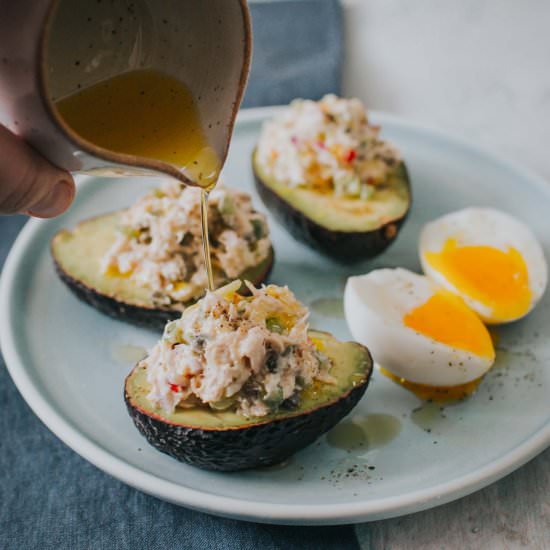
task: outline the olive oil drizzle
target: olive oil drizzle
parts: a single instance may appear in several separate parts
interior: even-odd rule
[[[214,283],[210,248],[210,244],[208,226],[208,202],[209,192],[203,188],[201,191],[201,219],[202,229],[203,251],[205,265],[208,281],[208,288],[211,292],[215,290]]]

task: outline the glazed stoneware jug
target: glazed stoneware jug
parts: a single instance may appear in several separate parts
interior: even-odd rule
[[[167,173],[183,181],[188,181],[185,171],[168,163],[114,152],[100,148],[82,139],[67,126],[57,112],[54,101],[111,77],[136,69],[160,70],[186,84],[195,99],[207,140],[223,163],[227,154],[229,142],[248,76],[251,53],[251,30],[246,0],[0,0],[0,122],[27,141],[53,163],[66,170],[107,175],[137,175]]]

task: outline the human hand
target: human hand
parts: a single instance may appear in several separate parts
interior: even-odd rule
[[[22,213],[41,218],[50,218],[61,214],[71,205],[75,194],[75,184],[71,175],[51,164],[31,147],[0,124],[0,215]]]

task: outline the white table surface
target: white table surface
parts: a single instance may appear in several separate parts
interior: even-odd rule
[[[344,0],[347,37],[347,55],[344,72],[344,94],[361,97],[370,108],[395,113],[429,126],[438,127],[471,140],[522,163],[550,180],[550,2],[542,0]],[[358,537],[364,549],[513,549],[517,548],[550,549],[550,449],[499,482],[474,494],[438,508],[404,517],[357,526]]]

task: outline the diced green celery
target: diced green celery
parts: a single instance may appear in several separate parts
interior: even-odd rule
[[[222,399],[218,401],[209,403],[210,408],[214,410],[226,410],[232,407],[236,402],[236,396],[233,396],[228,398]]]
[[[164,331],[163,339],[170,344],[180,343],[181,337],[182,337],[178,322],[176,321],[172,321],[166,324]]]
[[[365,183],[364,182],[361,186],[360,199],[365,200],[369,199],[372,195],[374,192],[374,187]]]
[[[264,225],[261,219],[251,219],[250,222],[252,226],[254,235],[256,240],[259,240],[265,236],[264,233]]]
[[[282,388],[278,387],[272,393],[265,396],[263,401],[271,408],[276,407],[281,404],[284,399],[283,392]]]
[[[266,319],[266,327],[269,331],[281,334],[283,333],[285,329],[284,325],[279,318],[275,317],[270,317]]]
[[[140,234],[140,230],[137,229],[130,226],[122,225],[117,229],[124,235],[129,238],[133,238],[136,239],[138,238]]]
[[[225,192],[220,199],[218,203],[218,210],[223,218],[231,216],[235,214],[235,205],[232,196]]]

